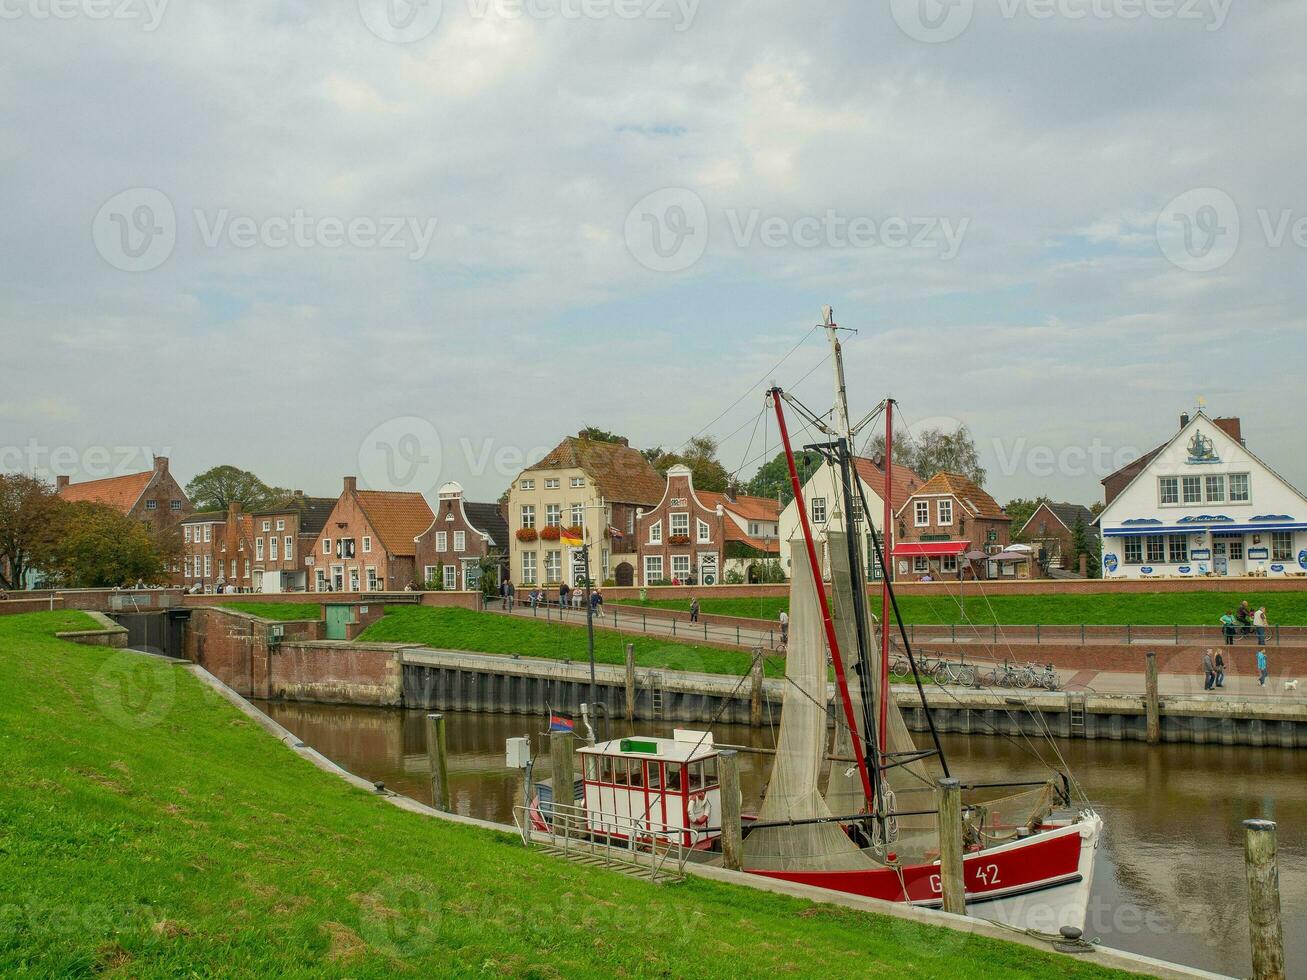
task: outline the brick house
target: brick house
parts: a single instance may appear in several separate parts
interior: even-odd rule
[[[155,456],[151,470],[138,473],[72,484],[68,475],[57,475],[56,480],[57,494],[68,502],[95,502],[113,507],[128,517],[141,521],[151,532],[161,552],[168,557],[170,583],[177,585],[182,584],[178,529],[182,521],[193,513],[193,508],[185,492],[170,473],[168,457]]]
[[[1072,571],[1075,557],[1074,532],[1077,522],[1081,523],[1088,534],[1093,534],[1093,516],[1089,508],[1079,504],[1043,501],[1016,534],[1017,538],[1032,545],[1036,550],[1035,554],[1050,566]]]
[[[415,540],[432,522],[435,516],[420,493],[357,490],[357,477],[345,477],[343,488],[306,560],[312,572],[314,591],[349,592],[399,590],[416,582]]]
[[[779,557],[777,534],[780,510],[777,500],[694,490],[692,470],[679,464],[668,471],[664,494],[656,506],[637,512],[636,536],[640,584],[650,585],[667,580],[679,584],[718,584],[731,569],[747,577],[748,569],[759,559]]]
[[[561,528],[580,527],[591,550],[591,576],[601,581],[613,580],[619,585],[634,584],[637,561],[636,511],[655,506],[665,491],[664,478],[624,439],[611,443],[581,436],[566,438],[537,463],[521,472],[510,487],[508,514],[510,529],[510,575],[517,586],[574,584],[585,575],[579,564],[580,548],[564,548],[559,541]]]
[[[253,585],[256,591],[271,593],[308,590],[310,578],[308,560],[314,556],[314,544],[320,536],[336,503],[336,498],[311,497],[298,490],[286,501],[275,507],[253,513]]]
[[[253,591],[253,517],[243,513],[239,504],[231,503],[227,511],[196,512],[182,521],[182,586],[187,589],[205,593],[232,586],[242,591]]]
[[[994,498],[964,475],[941,471],[911,493],[895,516],[895,542],[893,550],[896,579],[912,580],[928,574],[933,578],[957,576],[966,563],[962,556],[969,552],[983,552],[992,556],[1004,551],[1010,542],[1011,520]],[[983,577],[1016,576],[1030,573],[1029,563],[1016,564],[987,561],[971,568]]]
[[[483,561],[496,556],[507,562],[509,547],[508,523],[500,504],[467,502],[461,484],[451,481],[440,488],[434,520],[415,540],[415,561],[420,581],[425,583],[438,582],[444,590],[474,590],[479,587]]]

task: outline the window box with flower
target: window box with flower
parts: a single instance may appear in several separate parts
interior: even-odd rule
[[[682,546],[690,544],[691,540],[690,536],[687,534],[675,534],[668,537],[668,544],[675,546]]]
[[[522,528],[516,531],[516,540],[523,542],[532,542],[537,540],[538,535],[536,530],[532,528]]]
[[[561,537],[561,530],[559,526],[555,525],[549,525],[540,530],[540,538],[545,541],[557,542]]]

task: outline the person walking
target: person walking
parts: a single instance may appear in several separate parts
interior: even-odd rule
[[[1222,653],[1219,651],[1215,651],[1214,664],[1216,674],[1214,688],[1223,688],[1224,686],[1226,664]]]
[[[1205,677],[1204,680],[1204,690],[1208,691],[1212,690],[1215,684],[1216,673],[1211,649],[1209,649],[1204,651],[1202,659],[1202,664]]]
[[[1225,614],[1221,617],[1220,622],[1223,628],[1224,641],[1225,645],[1233,645],[1235,637],[1236,623],[1234,616],[1228,609]]]
[[[1246,637],[1251,635],[1253,631],[1253,613],[1249,603],[1246,599],[1242,600],[1235,614],[1236,621],[1239,624],[1241,637]]]
[[[504,582],[505,593],[504,597],[505,601],[505,608],[511,612],[515,606],[515,587],[510,578]]]
[[[781,642],[782,646],[788,647],[788,636],[789,618],[787,612],[782,610],[779,615],[779,621],[781,636]]]
[[[700,605],[697,597],[692,597],[690,603],[689,609],[690,613],[690,623],[696,623],[699,621]]]
[[[1268,621],[1265,606],[1260,606],[1253,615],[1253,623],[1257,636],[1257,642],[1259,647],[1264,647],[1266,643],[1266,634],[1268,626]]]
[[[1268,675],[1268,664],[1266,654],[1264,649],[1258,651],[1256,661],[1259,678],[1259,686],[1265,686]]]
[[[559,587],[559,603],[560,611],[565,610],[569,600],[570,591],[570,587],[566,582],[562,582]]]

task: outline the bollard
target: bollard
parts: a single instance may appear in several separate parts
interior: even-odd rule
[[[1145,698],[1147,741],[1148,745],[1158,745],[1161,741],[1160,706],[1157,657],[1155,652],[1147,652],[1146,657],[1146,691]]]
[[[944,911],[961,915],[966,915],[965,900],[961,797],[960,781],[955,778],[940,778],[937,792],[940,844],[940,867],[941,895]]]
[[[754,656],[751,671],[750,725],[756,729],[762,726],[763,665],[763,651],[759,648],[754,650]]]
[[[625,645],[625,711],[627,723],[633,723],[636,698],[636,679],[634,646],[631,642]]]
[[[1282,980],[1286,977],[1278,872],[1275,822],[1261,819],[1244,820],[1246,873],[1249,893],[1249,917],[1254,980]]]
[[[742,870],[743,852],[741,821],[741,798],[737,752],[733,750],[721,750],[718,756],[718,765],[721,807],[721,818],[722,865],[725,869],[738,871]]]
[[[447,748],[445,722],[442,714],[433,713],[428,715],[428,751],[431,773],[431,783],[433,806],[443,812],[451,812],[447,762]]]

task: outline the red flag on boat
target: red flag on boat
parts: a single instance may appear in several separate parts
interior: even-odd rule
[[[551,713],[549,723],[549,732],[565,732],[570,733],[574,731],[574,722],[572,719],[559,715]]]

